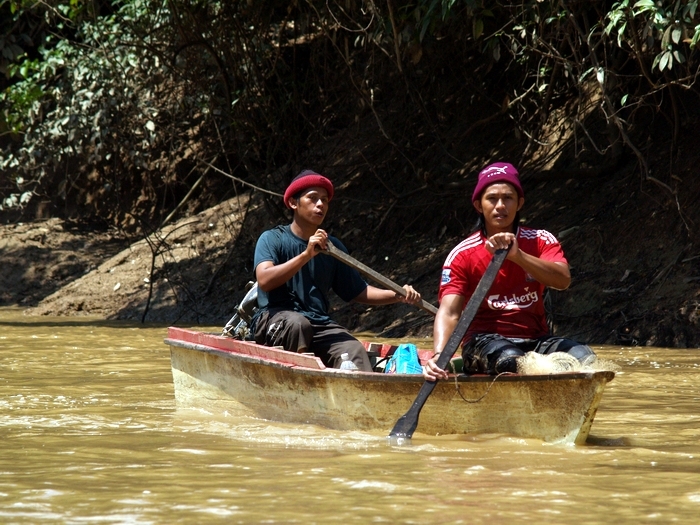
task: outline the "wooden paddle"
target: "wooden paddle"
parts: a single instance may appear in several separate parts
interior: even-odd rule
[[[488,266],[477,287],[464,309],[456,326],[447,343],[441,352],[435,364],[441,368],[445,369],[465,335],[486,295],[491,287],[510,248],[497,250]],[[410,439],[416,429],[420,412],[438,381],[425,381],[422,386],[413,404],[405,414],[401,416],[390,433],[389,438],[404,439]]]
[[[406,292],[404,288],[360,262],[336,247],[329,241],[327,243],[327,249],[322,251],[328,254],[339,260],[387,288],[404,297],[406,296]],[[435,316],[438,308],[422,299],[418,307]]]

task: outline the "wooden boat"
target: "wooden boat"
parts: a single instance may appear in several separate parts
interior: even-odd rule
[[[333,429],[389,432],[399,417],[409,409],[424,381],[421,375],[350,372],[325,367],[319,358],[306,354],[297,354],[217,335],[170,327],[166,341],[170,348],[175,395],[178,406],[203,406],[211,410],[251,416],[281,422],[314,424]],[[581,444],[585,442],[606,384],[615,377],[613,371],[595,371],[536,375],[470,376],[456,375],[447,381],[440,381],[422,409],[415,435],[478,434],[503,434],[552,442]],[[372,351],[385,358],[396,347],[373,344]],[[429,359],[433,352],[419,351],[421,361]]]

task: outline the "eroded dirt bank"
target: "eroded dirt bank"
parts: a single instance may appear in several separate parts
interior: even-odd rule
[[[525,220],[528,224],[550,230],[561,239],[571,263],[574,282],[568,291],[551,293],[550,306],[556,330],[591,343],[699,347],[700,249],[694,227],[700,220],[695,203],[700,195],[700,185],[694,181],[694,159],[690,154],[679,174],[684,190],[674,195],[650,181],[640,181],[637,190],[629,192],[629,178],[640,176],[628,165],[628,174],[613,181],[605,177],[523,176],[526,192]],[[231,199],[201,213],[184,219],[143,240],[127,239],[113,231],[98,231],[55,219],[0,227],[0,304],[25,306],[27,315],[99,315],[109,319],[130,319],[151,322],[223,325],[227,321],[252,274],[252,253],[259,232],[285,220],[271,214],[260,193]],[[469,232],[474,216],[467,197],[472,191],[468,185],[440,194],[426,193],[405,201],[401,206],[357,204],[373,192],[368,182],[336,181],[339,188],[326,228],[344,240],[354,257],[399,283],[410,282],[434,305],[441,264],[450,248]],[[430,335],[433,321],[426,313],[406,306],[372,308],[335,302],[335,319],[355,330],[379,332],[386,336]]]

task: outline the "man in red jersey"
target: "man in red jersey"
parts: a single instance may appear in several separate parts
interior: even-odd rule
[[[462,312],[481,279],[496,250],[511,248],[485,300],[480,306],[463,342],[464,371],[468,373],[488,373],[517,372],[517,358],[530,351],[546,354],[557,352],[567,352],[586,364],[595,361],[595,354],[588,346],[569,339],[554,336],[549,333],[544,305],[544,292],[546,287],[562,290],[569,286],[571,279],[568,263],[557,239],[549,232],[519,225],[519,213],[524,203],[524,195],[517,171],[510,163],[498,162],[485,167],[480,173],[471,199],[480,216],[479,229],[451,250],[443,266],[439,294],[440,306],[434,322],[434,348],[436,355],[424,366],[424,377],[429,380],[447,379],[447,372],[436,365],[438,353],[442,351],[455,328]]]

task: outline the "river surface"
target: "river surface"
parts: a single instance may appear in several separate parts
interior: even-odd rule
[[[268,524],[431,523],[554,523],[558,524],[641,523],[697,523],[700,518],[700,351],[641,347],[595,347],[598,354],[621,368],[607,388],[586,446],[555,445],[503,436],[468,436],[413,439],[411,446],[389,446],[384,433],[345,432],[214,415],[175,406],[165,327],[108,322],[87,318],[26,317],[18,310],[0,309],[0,524],[151,524],[264,523]]]

